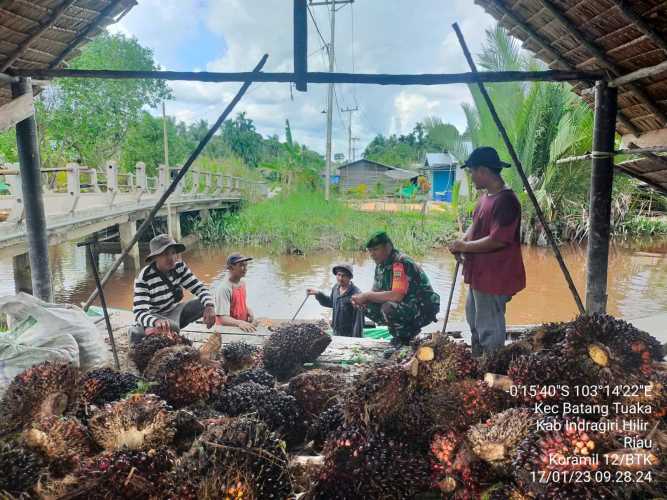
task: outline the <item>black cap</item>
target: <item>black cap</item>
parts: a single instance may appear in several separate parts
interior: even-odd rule
[[[370,248],[387,243],[392,244],[392,242],[385,231],[377,231],[370,237],[366,244],[366,248]]]
[[[462,166],[462,168],[471,168],[483,166],[489,168],[499,170],[512,166],[508,163],[501,161],[497,152],[493,147],[479,147],[472,152],[466,162]]]
[[[233,253],[228,256],[227,261],[227,266],[230,267],[236,264],[253,260],[251,257],[246,257],[239,253]]]

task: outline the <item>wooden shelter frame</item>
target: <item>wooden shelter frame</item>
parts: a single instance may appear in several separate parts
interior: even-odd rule
[[[392,85],[438,85],[459,83],[476,84],[485,92],[483,83],[519,81],[576,81],[595,88],[594,150],[592,157],[586,301],[585,311],[551,232],[541,216],[549,240],[580,312],[605,312],[610,224],[611,190],[614,168],[614,141],[617,117],[623,127],[636,135],[642,133],[629,118],[618,112],[618,85],[624,85],[662,124],[667,124],[667,114],[659,108],[641,86],[635,83],[638,79],[665,68],[647,68],[643,73],[637,72],[626,74],[560,12],[551,0],[540,0],[544,6],[602,67],[602,71],[582,71],[553,49],[545,39],[501,0],[483,0],[492,3],[530,36],[532,41],[551,55],[563,69],[527,72],[478,72],[471,61],[463,37],[459,36],[463,50],[472,66],[469,73],[408,75],[329,73],[309,72],[307,64],[307,0],[294,0],[294,71],[290,73],[261,73],[266,55],[252,72],[238,73],[210,73],[151,71],[73,70],[56,68],[121,5],[127,3],[122,0],[112,0],[93,22],[45,68],[11,68],[11,63],[19,58],[44,31],[43,27],[17,48],[9,63],[0,66],[0,85],[10,83],[15,97],[31,92],[30,78],[102,78],[125,79],[141,78],[219,82],[244,82],[243,87],[190,157],[183,169],[151,213],[152,217],[165,201],[250,84],[254,82],[293,82],[299,91],[307,91],[308,83],[346,83]],[[31,262],[35,253],[38,261],[45,263],[48,274],[48,250],[45,245],[46,229],[43,219],[43,204],[37,176],[29,185],[28,197],[24,193],[27,214],[34,210],[36,215],[32,223],[28,218],[29,230],[38,241],[30,244]],[[17,143],[20,154],[22,172],[39,171],[39,156],[33,116],[17,124]],[[667,43],[638,17],[632,21],[667,52]],[[47,301],[50,297],[44,286],[44,265],[32,270],[38,274],[36,294]],[[49,22],[57,20],[73,2],[64,0],[62,8],[51,11]],[[106,283],[121,262],[122,255],[103,278],[102,285]],[[511,153],[513,148],[498,118],[496,123]],[[640,154],[651,156],[654,161],[667,161],[653,151],[640,150]],[[140,236],[147,219],[123,255],[127,253]],[[532,190],[523,174],[524,187],[531,194]],[[613,0],[621,10],[627,9],[620,0]],[[532,195],[532,201],[538,214],[542,211]],[[495,115],[493,104],[487,99],[491,112]],[[84,305],[89,306],[94,298],[94,293]],[[7,1],[0,0],[0,11]]]

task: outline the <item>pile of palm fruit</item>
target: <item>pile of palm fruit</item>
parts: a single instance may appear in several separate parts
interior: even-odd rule
[[[145,338],[131,352],[142,377],[106,369],[83,373],[68,365],[49,362],[32,367],[16,377],[0,402],[0,498],[209,499],[376,499],[432,498],[477,499],[664,498],[667,494],[667,398],[662,346],[651,336],[609,316],[595,315],[537,328],[489,357],[475,359],[467,345],[437,334],[416,339],[408,350],[357,371],[353,376],[341,370],[304,367],[316,362],[331,340],[320,325],[312,323],[285,324],[274,331],[261,348],[240,342],[220,346],[219,338],[197,349],[185,337]]]

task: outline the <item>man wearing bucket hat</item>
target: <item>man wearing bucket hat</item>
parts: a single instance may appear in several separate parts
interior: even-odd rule
[[[420,266],[412,259],[396,250],[386,232],[380,231],[371,236],[366,245],[370,255],[376,264],[373,288],[371,292],[366,292],[353,296],[352,301],[354,305],[365,308],[365,315],[377,323],[386,324],[392,337],[392,346],[397,347],[407,344],[420,332],[421,328],[435,321],[440,305],[440,296],[433,290],[428,277]]]
[[[247,304],[246,286],[243,279],[247,272],[247,267],[252,258],[244,256],[239,253],[233,253],[228,256],[226,264],[227,273],[215,290],[216,325],[234,326],[248,333],[256,330],[254,323],[254,314]]]
[[[362,312],[354,307],[351,300],[353,296],[361,292],[359,288],[351,281],[353,277],[353,269],[351,265],[347,264],[338,264],[333,267],[332,271],[336,278],[337,283],[333,287],[329,295],[310,287],[307,291],[308,295],[313,295],[316,299],[323,307],[332,308],[333,312],[331,323],[334,335],[338,336],[357,337],[361,337],[363,328],[363,316]]]
[[[208,288],[201,282],[178,256],[186,250],[185,245],[175,241],[168,234],[160,234],[149,241],[150,252],[145,261],[149,264],[141,270],[134,282],[134,302],[133,309],[136,325],[129,330],[131,344],[135,343],[145,336],[160,333],[178,332],[181,328],[202,317],[207,328],[211,328],[215,321],[214,304]],[[183,288],[188,290],[197,297],[187,302],[181,302],[183,298]]]
[[[477,356],[485,353],[489,354],[503,346],[506,339],[505,313],[507,301],[525,287],[526,279],[520,243],[521,205],[514,192],[506,186],[501,175],[502,169],[511,165],[501,161],[496,150],[490,147],[481,147],[473,151],[463,167],[469,169],[472,181],[477,189],[486,191],[480,198],[473,214],[473,221],[462,239],[452,243],[448,249],[459,258],[463,257],[464,280],[470,287],[466,302],[466,318],[471,329],[473,354]]]

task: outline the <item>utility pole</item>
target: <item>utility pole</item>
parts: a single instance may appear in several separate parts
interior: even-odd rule
[[[352,148],[352,161],[356,161],[356,145],[355,147],[356,142],[360,141],[360,138],[356,137],[352,137],[351,140],[353,145]]]
[[[330,187],[332,160],[331,156],[332,142],[332,128],[333,102],[334,84],[330,83],[328,88],[327,111],[326,148],[325,200],[330,200]],[[330,41],[327,48],[329,60],[329,73],[334,73],[335,49],[335,21],[336,5],[352,4],[354,0],[327,0],[314,2],[310,0],[309,6],[327,5],[331,7],[330,16]]]
[[[169,167],[169,149],[168,140],[167,123],[166,116],[165,103],[163,100],[162,105],[163,129],[163,135],[164,157],[165,166]]]
[[[348,108],[340,110],[344,113],[349,113],[348,118],[348,161],[351,161],[352,157],[352,113],[359,110],[357,105],[353,108]]]

